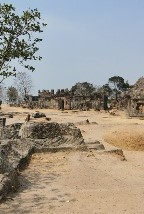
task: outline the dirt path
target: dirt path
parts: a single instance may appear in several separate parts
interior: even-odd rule
[[[63,214],[65,213],[70,214],[74,213],[85,214],[112,214],[110,213],[119,214],[143,214],[144,206],[144,178],[143,180],[144,174],[143,169],[136,166],[132,162],[126,161],[120,161],[118,158],[111,155],[101,155],[95,152],[58,152],[60,153],[39,154],[35,154],[32,159],[31,163],[27,169],[22,174],[21,178],[23,185],[16,194],[10,196],[10,199],[0,205],[0,213],[19,214],[29,213],[32,214],[44,213],[54,214],[58,213]]]
[[[0,205],[0,214],[23,214],[27,213],[32,214],[46,213],[53,214],[113,214],[144,214],[144,152],[128,151],[124,151],[127,161],[122,161],[116,156],[100,154],[96,152],[82,152],[65,152],[42,154],[35,154],[28,168],[22,172],[20,178],[22,185],[18,192],[8,197],[11,197]],[[112,116],[107,113],[90,111],[91,112],[71,112],[73,111],[62,112],[54,110],[48,110],[42,109],[41,111],[47,114],[51,118],[51,122],[72,122],[76,124],[87,119],[90,121],[90,125],[77,125],[81,130],[85,140],[99,140],[108,149],[112,149],[111,145],[105,142],[103,136],[110,131],[121,128],[127,128],[132,132],[136,130],[143,130],[144,126],[144,120],[126,118],[124,112],[118,112],[119,116]],[[23,109],[19,108],[11,108],[7,106],[3,106],[2,108],[5,113],[12,112],[19,112],[14,114],[14,118],[7,118],[7,125],[16,122],[23,122],[28,112],[34,112],[34,110]]]

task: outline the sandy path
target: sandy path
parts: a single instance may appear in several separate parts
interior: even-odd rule
[[[17,193],[13,195],[12,200],[8,200],[0,206],[0,213],[7,213],[11,214],[16,213],[31,213],[29,214],[47,213],[54,214],[59,213],[61,214],[66,213],[70,214],[74,213],[85,214],[91,213],[92,214],[109,214],[113,213],[118,214],[143,214],[144,206],[144,181],[143,177],[144,173],[142,168],[138,168],[131,162],[120,161],[118,158],[110,155],[100,155],[95,152],[91,153],[85,152],[60,152],[53,154],[38,154],[34,155],[30,165],[22,174],[24,184]]]
[[[85,214],[124,214],[144,214],[144,152],[124,151],[127,161],[121,161],[118,158],[111,155],[105,155],[94,152],[93,153],[79,152],[63,153],[61,152],[53,154],[38,154],[34,155],[29,167],[23,172],[20,178],[23,184],[17,193],[12,196],[12,200],[10,199],[0,205],[0,213],[18,213],[28,213],[33,214],[37,213],[66,214],[76,213]],[[103,138],[104,134],[116,128],[129,128],[131,131],[136,130],[140,130],[144,128],[144,120],[134,119],[128,119],[123,112],[119,112],[119,116],[112,116],[107,113],[91,111],[89,112],[75,112],[68,111],[64,113],[56,110],[45,110],[43,109],[39,111],[46,113],[50,117],[52,122],[71,122],[75,123],[89,119],[90,122],[97,122],[97,124],[85,125],[77,125],[81,130],[85,140],[91,139],[100,141],[105,145],[106,149],[112,149],[111,145],[106,143]],[[13,118],[7,118],[7,124],[15,122],[23,122],[26,116],[26,112],[34,112],[34,110],[23,109],[19,108],[10,108],[7,106],[3,106],[3,111],[8,112],[19,112],[19,114],[15,114]]]

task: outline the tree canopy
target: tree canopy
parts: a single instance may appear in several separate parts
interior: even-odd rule
[[[12,102],[16,102],[18,98],[18,92],[16,88],[12,86],[10,86],[9,88],[8,86],[7,92],[7,96],[9,101]]]
[[[90,96],[93,91],[94,93],[96,89],[95,88],[93,85],[93,84],[87,82],[83,82],[81,83],[80,82],[76,83],[73,87],[72,85],[71,92],[75,95],[86,96]]]
[[[109,97],[112,93],[112,90],[108,83],[107,83],[100,88],[100,89],[102,93],[108,95]]]
[[[15,76],[16,74],[16,69],[11,66],[11,62],[15,60],[17,60],[19,64],[23,66],[27,69],[34,72],[35,68],[31,65],[29,64],[31,60],[41,60],[41,56],[37,55],[38,49],[39,51],[38,44],[38,43],[42,41],[42,39],[38,38],[38,33],[39,33],[43,32],[43,28],[47,25],[41,20],[41,15],[39,11],[36,9],[29,9],[25,11],[24,10],[20,16],[16,11],[15,7],[11,4],[0,4],[0,74],[2,78],[1,77],[0,83],[5,79],[10,76]]]
[[[129,88],[130,88],[130,86],[128,82],[125,82],[124,78],[119,76],[114,76],[110,78],[109,79],[109,84],[115,93],[116,99],[117,100],[118,93],[120,93],[124,91]]]

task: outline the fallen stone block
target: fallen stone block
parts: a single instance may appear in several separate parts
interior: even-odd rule
[[[105,148],[103,144],[90,144],[86,146],[90,149],[101,150],[105,150]]]

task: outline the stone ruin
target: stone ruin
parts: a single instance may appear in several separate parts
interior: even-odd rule
[[[51,91],[47,90],[38,91],[38,96],[29,96],[27,100],[20,104],[13,104],[16,106],[22,106],[23,108],[38,109],[46,108],[49,109],[72,110],[79,110],[86,111],[90,109],[95,109],[101,110],[99,109],[103,108],[103,98],[101,94],[97,93],[96,92],[89,96],[74,95],[72,92],[66,91],[63,89],[58,89],[56,93],[52,89]],[[13,106],[12,103],[11,106]]]
[[[30,123],[18,123],[10,125],[0,127],[0,199],[5,198],[8,193],[12,191],[16,191],[19,186],[19,182],[18,177],[19,171],[25,168],[29,162],[32,154],[36,152],[42,152],[55,151],[69,149],[75,149],[86,148],[85,143],[80,130],[74,126],[74,124],[69,123],[65,124],[51,123],[34,123],[28,122]]]
[[[122,92],[119,96],[117,102],[115,98],[113,99],[111,99],[111,103],[115,108],[120,110],[127,109],[128,113],[130,117],[144,117],[144,77],[142,77],[138,79],[138,80],[131,88],[126,91]]]
[[[135,116],[144,117],[144,77],[141,77],[136,83],[131,90],[128,91],[128,94],[129,98],[127,108],[130,116],[134,117]]]
[[[95,92],[88,96],[76,95],[71,91],[66,90],[62,89],[58,89],[56,93],[55,93],[53,89],[51,91],[47,90],[38,91],[38,96],[29,96],[23,103],[15,104],[9,104],[12,106],[18,106],[18,107],[22,106],[23,108],[38,109],[46,108],[47,109],[69,110],[77,110],[86,111],[90,109],[98,110],[106,110],[117,109],[121,110],[126,109],[128,110],[129,116],[138,116],[143,117],[144,115],[144,77],[141,77],[132,88],[125,91],[120,94],[117,101],[114,96],[110,98],[109,103],[108,101],[108,97],[106,94]]]
[[[139,78],[137,82],[136,82],[134,86],[130,91],[129,93],[130,95],[133,99],[136,98],[140,99],[144,99],[144,77],[140,77],[142,78]]]
[[[0,129],[0,200],[6,197],[6,195],[10,192],[16,191],[20,185],[18,177],[20,171],[24,169],[29,164],[32,154],[42,152],[53,152],[69,150],[85,150],[89,149],[104,150],[104,146],[97,141],[94,142],[90,141],[85,143],[82,135],[80,129],[76,127],[73,123],[60,123],[60,124],[52,122],[29,122],[31,121],[23,123],[16,123],[9,125],[1,124]]]

